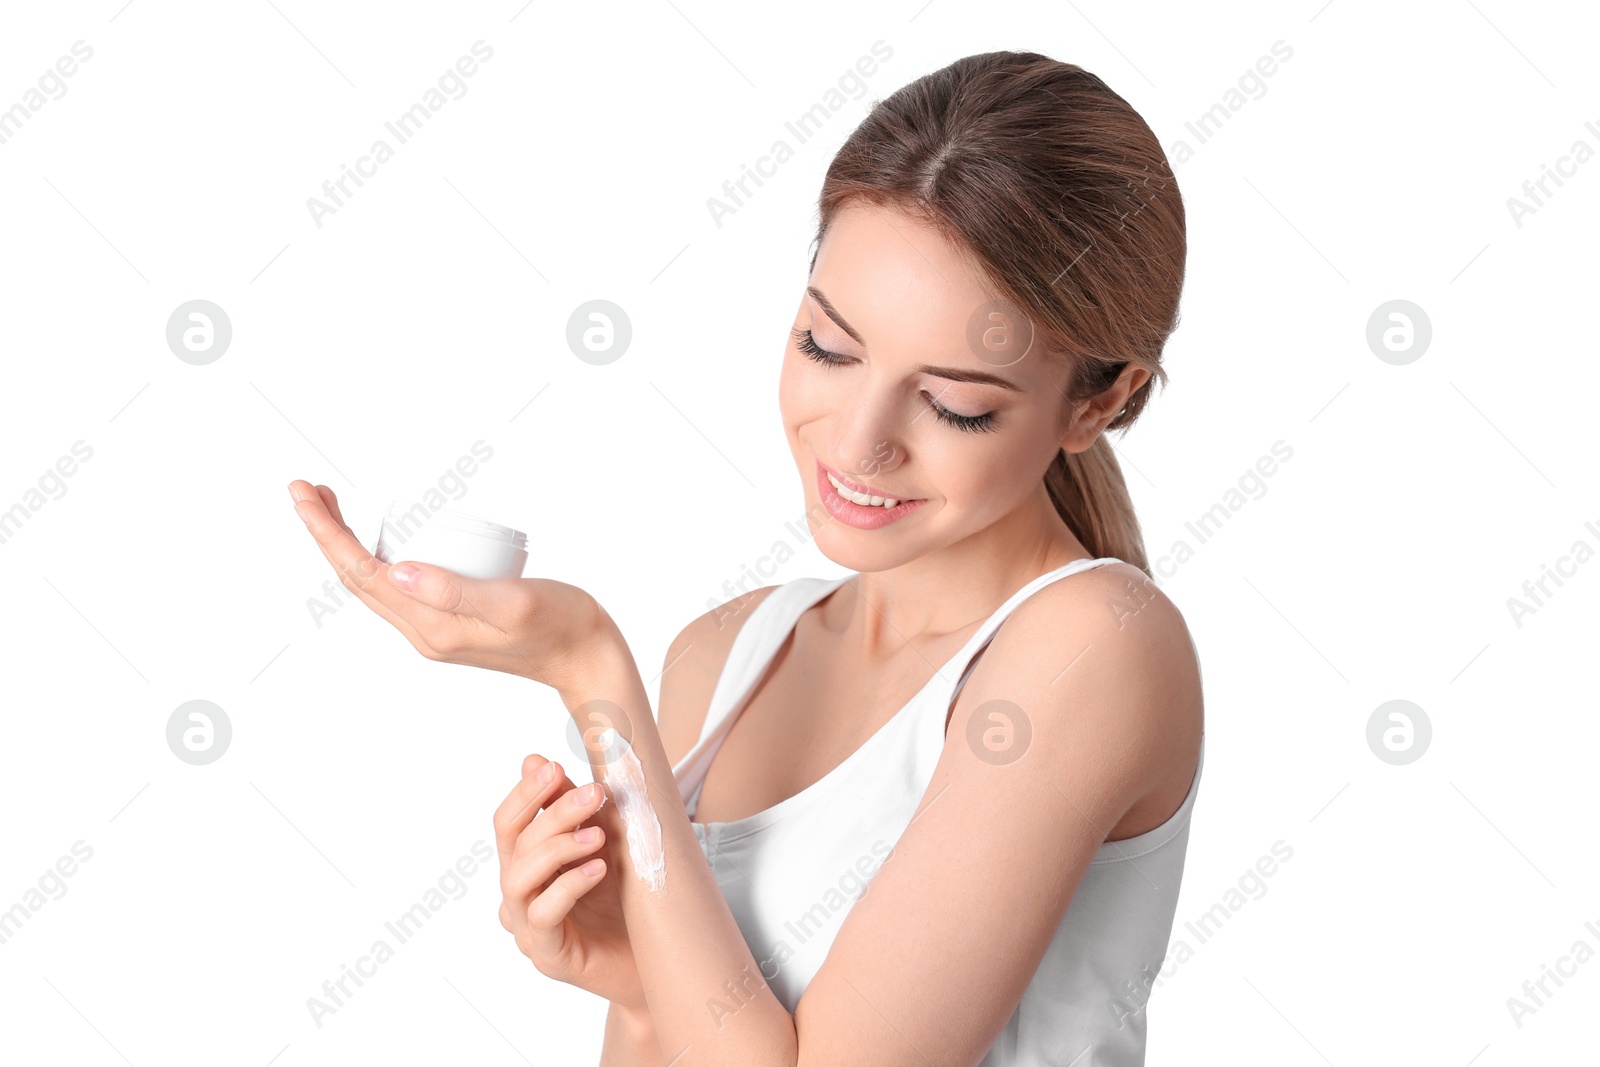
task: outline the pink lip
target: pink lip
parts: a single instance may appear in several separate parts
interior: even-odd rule
[[[854,491],[860,494],[904,501],[917,498],[902,497],[900,494],[859,483],[819,461],[818,465]]]
[[[882,528],[900,520],[924,503],[926,498],[901,500],[894,508],[858,505],[841,497],[828,479],[829,468],[817,461],[815,478],[819,497],[830,514],[842,523],[856,529],[873,530]],[[871,494],[893,499],[893,494],[874,492]],[[839,479],[852,487],[856,484],[840,477]]]

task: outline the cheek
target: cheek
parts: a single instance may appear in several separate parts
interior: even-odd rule
[[[795,385],[787,356],[780,370],[778,386],[778,402],[783,425],[788,429],[795,424],[796,401],[795,392]]]
[[[1010,508],[1034,490],[1034,484],[1029,474],[1037,449],[1006,435],[981,435],[940,427],[940,432],[917,445],[920,464],[947,499],[991,514],[997,507]]]
[[[829,383],[823,374],[817,373],[804,358],[791,352],[786,355],[779,378],[779,405],[785,425],[792,427],[811,422],[827,413],[833,401]]]

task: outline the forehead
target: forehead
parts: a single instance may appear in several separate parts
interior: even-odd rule
[[[1012,310],[997,317],[997,307],[1011,308],[1010,301],[999,301],[967,251],[954,245],[930,225],[898,209],[855,201],[839,211],[821,242],[810,283],[859,335],[873,355],[904,353],[907,361],[996,373],[1029,392],[1064,374],[1064,369],[1045,359],[1024,319]],[[819,322],[828,320],[827,313],[808,296]]]
[[[868,345],[893,339],[942,340],[941,348],[960,343],[972,314],[993,297],[973,263],[931,226],[896,208],[855,201],[840,209],[820,244],[810,284],[822,291],[843,317],[862,334]]]

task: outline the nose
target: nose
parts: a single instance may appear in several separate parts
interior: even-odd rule
[[[851,396],[836,423],[832,454],[824,459],[845,474],[869,483],[875,478],[896,468],[904,462],[906,454],[901,423],[905,418],[901,399],[885,393],[874,394],[861,392]]]

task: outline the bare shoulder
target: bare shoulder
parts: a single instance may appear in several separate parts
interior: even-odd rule
[[[1153,794],[1164,797],[1186,793],[1203,729],[1203,698],[1197,650],[1181,611],[1148,574],[1131,564],[1119,562],[1072,574],[1053,582],[1030,595],[997,630],[994,641],[973,672],[971,702],[1000,695],[1029,677],[1041,685],[1041,711],[1060,721],[1050,724],[1087,744],[1093,737],[1137,766],[1129,766],[1131,800]]]
[[[1139,673],[1164,687],[1181,686],[1191,677],[1198,683],[1197,651],[1181,611],[1148,574],[1131,564],[1121,561],[1063,577],[1032,594],[1013,613],[1014,626],[1008,638],[1028,652],[1062,651],[1060,640],[1073,637],[1106,646],[1116,642],[1115,659],[1123,665],[1138,665]]]
[[[669,762],[675,766],[692,748],[704,724],[711,696],[737,633],[753,609],[778,586],[764,586],[709,610],[689,622],[669,645],[663,666],[657,709],[657,725]]]

